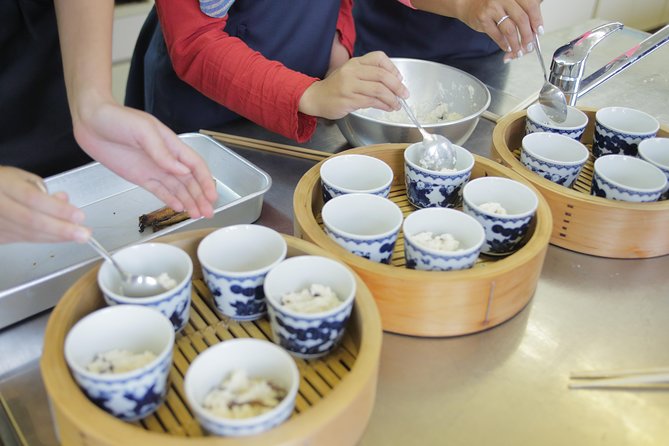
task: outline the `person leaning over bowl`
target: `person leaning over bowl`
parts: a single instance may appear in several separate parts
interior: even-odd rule
[[[408,97],[408,92],[402,84],[399,72],[386,55],[378,52],[351,59],[355,34],[352,15],[352,0],[226,0],[175,1],[157,0],[142,30],[133,56],[126,94],[126,104],[149,112],[178,132],[218,127],[242,116],[271,131],[300,142],[307,141],[315,131],[318,117],[337,119],[356,109],[374,107],[387,111],[398,110],[400,106],[396,96]]]
[[[84,213],[69,203],[65,193],[46,194],[41,177],[79,166],[90,160],[81,149],[122,177],[147,189],[174,209],[186,209],[193,218],[212,215],[216,192],[207,166],[197,153],[180,141],[176,135],[152,116],[117,104],[111,96],[111,42],[114,1],[65,0],[47,1],[8,0],[0,2],[0,148],[0,182],[0,243],[25,241],[38,242],[87,241],[91,230],[83,225]],[[59,37],[62,55],[58,47]]]
[[[358,33],[355,54],[363,54],[370,51],[381,50],[391,57],[406,57],[445,63],[453,59],[488,56],[502,49],[505,63],[533,50],[534,34],[543,34],[543,22],[540,9],[540,0],[356,0],[354,10],[355,25]],[[388,36],[402,36],[395,39]]]

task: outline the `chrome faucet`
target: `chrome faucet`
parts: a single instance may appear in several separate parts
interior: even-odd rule
[[[623,23],[613,22],[594,28],[556,50],[552,58],[549,81],[563,91],[569,105],[575,105],[578,98],[585,94],[669,41],[669,25],[667,25],[641,42],[608,63],[584,79],[585,63],[592,49],[600,42],[610,34],[623,28]]]

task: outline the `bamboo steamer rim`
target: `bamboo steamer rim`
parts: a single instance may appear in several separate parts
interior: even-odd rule
[[[552,227],[552,218],[548,204],[542,194],[524,177],[507,167],[479,155],[473,154],[476,165],[482,165],[489,171],[496,171],[499,175],[521,182],[535,192],[538,199],[536,218],[537,223],[533,235],[525,245],[511,255],[489,263],[483,268],[474,268],[462,270],[438,272],[416,270],[373,262],[351,253],[332,240],[321,228],[316,220],[310,197],[312,189],[319,187],[320,175],[319,170],[324,160],[315,165],[304,174],[296,187],[293,200],[295,219],[301,223],[301,228],[306,235],[318,245],[333,253],[355,269],[379,276],[392,275],[401,279],[422,282],[426,281],[463,282],[491,278],[512,271],[547,247]],[[343,151],[331,157],[349,154],[364,154],[372,156],[377,153],[389,150],[404,150],[409,144],[392,144],[388,143],[366,146]]]
[[[104,444],[141,444],[174,446],[186,444],[200,445],[263,446],[268,444],[285,445],[300,445],[310,438],[307,434],[316,435],[329,428],[329,424],[334,417],[341,417],[350,409],[353,401],[358,405],[368,405],[370,414],[376,387],[382,336],[380,315],[369,290],[366,285],[353,270],[357,288],[354,310],[357,315],[360,342],[354,366],[342,381],[314,407],[298,415],[294,415],[284,423],[264,433],[247,437],[219,437],[215,436],[185,437],[150,431],[116,418],[96,406],[84,395],[70,374],[63,351],[65,337],[75,321],[73,314],[81,299],[95,287],[95,292],[99,294],[96,278],[100,263],[83,276],[69,289],[50,315],[45,332],[45,342],[40,367],[45,386],[52,403],[71,421],[75,420],[84,444],[99,444],[92,439],[105,438]],[[321,255],[339,260],[319,247],[307,241],[288,235],[283,234],[289,249],[301,254]],[[154,242],[180,244],[197,243],[217,227],[180,233],[160,238]],[[368,404],[360,400],[371,392],[372,401]],[[358,427],[362,433],[368,417],[363,417],[365,424]]]
[[[511,129],[511,125],[526,118],[527,110],[520,110],[506,115],[499,120],[493,131],[493,142],[495,151],[510,168],[541,190],[545,189],[557,194],[570,198],[574,201],[605,209],[610,209],[649,212],[666,212],[669,208],[669,200],[654,202],[639,203],[611,200],[590,195],[573,189],[558,185],[526,169],[520,160],[515,157],[513,153],[514,148],[510,148],[507,143]],[[594,117],[597,109],[590,107],[577,107],[587,115],[589,120],[588,129],[594,125]],[[669,126],[661,125],[658,137],[669,137]]]

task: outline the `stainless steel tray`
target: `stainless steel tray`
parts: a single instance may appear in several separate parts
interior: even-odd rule
[[[215,207],[215,216],[211,219],[187,220],[154,233],[149,228],[142,233],[138,232],[138,219],[140,215],[150,212],[164,205],[146,190],[124,180],[97,162],[44,179],[49,192],[66,191],[72,202],[86,213],[86,225],[92,228],[95,236],[107,249],[112,251],[177,231],[253,222],[259,218],[264,194],[271,187],[271,179],[268,174],[208,136],[193,133],[180,135],[181,139],[199,153],[206,161],[214,177],[219,195]],[[0,328],[54,306],[73,281],[86,271],[99,257],[89,246],[72,243],[46,244],[15,243],[0,246],[0,258],[3,262],[0,277]]]

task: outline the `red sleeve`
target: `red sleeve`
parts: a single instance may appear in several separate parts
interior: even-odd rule
[[[353,0],[341,0],[341,6],[339,12],[336,29],[337,29],[340,41],[344,47],[348,50],[350,56],[352,56],[354,51],[354,46],[356,35],[352,10],[353,4]]]
[[[205,95],[228,108],[267,129],[300,142],[308,140],[315,130],[317,121],[315,117],[298,112],[299,100],[306,89],[317,79],[289,69],[277,61],[269,60],[250,48],[241,39],[228,35],[224,30],[227,18],[219,19],[209,17],[201,12],[196,1],[156,0],[156,6],[169,54],[176,74],[184,81]]]

